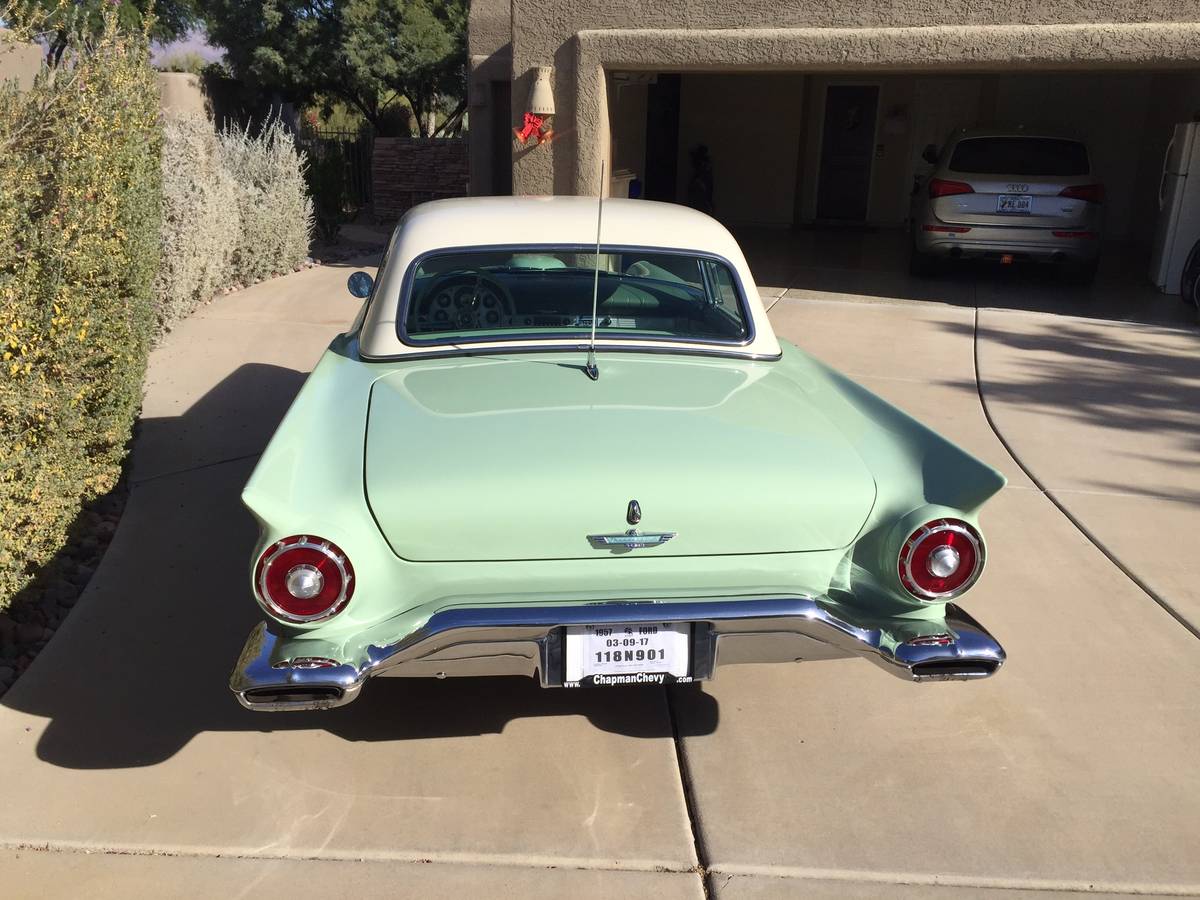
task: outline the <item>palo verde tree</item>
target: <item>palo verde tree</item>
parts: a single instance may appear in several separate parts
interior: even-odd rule
[[[413,112],[417,134],[431,136],[457,128],[465,105],[467,0],[199,0],[211,41],[227,50],[227,60],[236,75],[261,89],[275,91],[299,103],[321,96],[334,96],[359,110],[378,132],[386,132],[389,109],[402,98]]]

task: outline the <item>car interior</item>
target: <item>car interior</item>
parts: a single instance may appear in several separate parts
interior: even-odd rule
[[[618,251],[539,250],[461,251],[421,259],[414,272],[403,322],[409,339],[425,342],[494,339],[499,331],[506,340],[524,337],[543,339],[557,332],[591,330],[593,291],[595,286],[598,334],[741,343],[748,336],[747,316],[733,275],[726,264],[716,259],[685,254]]]

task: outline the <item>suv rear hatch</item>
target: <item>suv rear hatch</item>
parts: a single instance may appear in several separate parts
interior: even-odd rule
[[[1103,194],[1091,174],[1087,149],[1081,142],[1058,138],[1015,136],[986,136],[962,139],[954,146],[948,163],[931,182],[932,212],[942,222],[962,225],[1040,227],[1070,230],[1086,227],[1089,214]],[[947,191],[941,196],[932,196],[941,190]]]

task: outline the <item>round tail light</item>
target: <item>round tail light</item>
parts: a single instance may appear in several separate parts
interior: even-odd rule
[[[982,539],[977,531],[966,522],[955,519],[938,519],[924,524],[909,535],[901,548],[898,560],[898,573],[902,585],[910,594],[922,601],[939,601],[956,597],[973,585],[982,571],[985,553]]]
[[[255,573],[255,586],[259,599],[268,612],[286,621],[301,623],[310,623],[331,617],[341,611],[351,598],[354,588],[354,573],[349,559],[337,546],[322,538],[314,536],[291,536],[270,545],[259,558]]]

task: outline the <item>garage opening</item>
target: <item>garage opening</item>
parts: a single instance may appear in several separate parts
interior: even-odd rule
[[[905,271],[916,210],[933,169],[928,148],[943,148],[956,131],[980,126],[1069,138],[1085,145],[1092,173],[1103,187],[1102,214],[1096,227],[1106,284],[1115,280],[1149,303],[1156,292],[1179,293],[1185,258],[1200,239],[1200,177],[1194,181],[1197,197],[1190,203],[1168,197],[1173,181],[1163,162],[1179,128],[1200,118],[1200,71],[1094,71],[1079,72],[856,74],[785,72],[609,73],[612,192],[706,207],[748,244],[751,256],[770,256],[771,269]],[[1026,199],[991,199],[1018,215],[1033,210]],[[1184,206],[1184,213],[1170,220],[1170,202]]]

